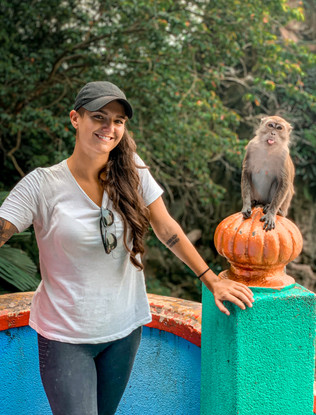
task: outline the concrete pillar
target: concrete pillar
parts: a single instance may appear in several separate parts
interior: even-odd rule
[[[315,354],[315,321],[316,295],[296,283],[284,273],[284,266],[300,252],[302,245],[300,233],[293,223],[284,218],[278,217],[275,231],[262,232],[263,224],[259,220],[263,212],[255,208],[251,219],[244,221],[240,213],[225,219],[217,228],[214,239],[217,250],[231,262],[231,268],[219,275],[223,278],[229,278],[246,283],[253,290],[255,301],[253,307],[244,311],[230,303],[226,303],[232,315],[226,316],[217,309],[212,295],[207,289],[203,289],[202,335],[201,406],[201,415],[313,415],[314,358]]]

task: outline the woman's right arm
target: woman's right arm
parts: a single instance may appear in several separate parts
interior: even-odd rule
[[[7,241],[9,240],[14,233],[18,233],[18,229],[10,222],[0,217],[0,247]]]

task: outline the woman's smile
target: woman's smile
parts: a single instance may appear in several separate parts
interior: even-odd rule
[[[115,138],[107,135],[104,135],[96,133],[95,134],[99,140],[106,142],[109,142]]]

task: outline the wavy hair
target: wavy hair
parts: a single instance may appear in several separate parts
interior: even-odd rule
[[[108,195],[113,204],[114,209],[119,213],[122,218],[124,226],[123,241],[126,249],[129,253],[132,264],[140,270],[143,270],[143,265],[137,258],[138,254],[143,255],[145,250],[144,245],[144,237],[149,225],[149,211],[140,192],[140,180],[137,168],[149,168],[146,166],[138,166],[135,159],[136,151],[136,143],[125,127],[125,130],[122,138],[118,145],[110,152],[108,161],[105,165],[98,173],[98,179]],[[82,107],[77,111],[82,118],[86,110]],[[128,242],[128,230],[131,230],[130,239]],[[132,242],[132,248],[129,247],[129,241]]]
[[[137,168],[148,168],[141,166],[137,166],[135,160],[136,144],[126,128],[124,134],[118,145],[110,152],[108,161],[104,167],[98,172],[98,178],[101,183],[108,194],[109,198],[112,202],[115,210],[121,215],[124,225],[124,243],[125,247],[129,253],[132,264],[142,271],[143,265],[137,258],[137,254],[143,255],[144,251],[144,237],[149,225],[149,211],[145,204],[142,196],[139,191],[140,189],[140,180]],[[128,227],[131,231],[132,248],[130,250],[127,238],[128,236]]]

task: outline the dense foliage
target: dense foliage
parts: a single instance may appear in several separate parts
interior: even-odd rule
[[[292,151],[297,170],[297,179],[304,198],[312,202],[316,187],[316,144],[314,119],[316,110],[315,87],[315,55],[309,46],[316,36],[303,18],[316,12],[312,1],[298,2],[291,8],[285,0],[219,0],[215,2],[204,0],[125,0],[114,2],[103,0],[27,0],[3,0],[0,5],[0,22],[1,54],[0,73],[2,84],[0,99],[0,135],[1,167],[0,190],[8,190],[25,174],[36,167],[50,165],[68,157],[74,144],[74,135],[68,117],[76,92],[86,81],[106,79],[118,84],[126,93],[135,108],[135,116],[129,126],[138,144],[138,151],[165,190],[165,198],[172,214],[190,234],[202,254],[217,270],[219,266],[212,240],[215,227],[224,216],[240,209],[240,171],[245,145],[263,114],[279,114],[294,124],[296,141]],[[149,234],[146,265],[149,289],[160,293],[199,299],[200,286],[188,270]],[[294,21],[297,25],[294,41],[289,34]],[[34,242],[23,247],[33,255]]]

